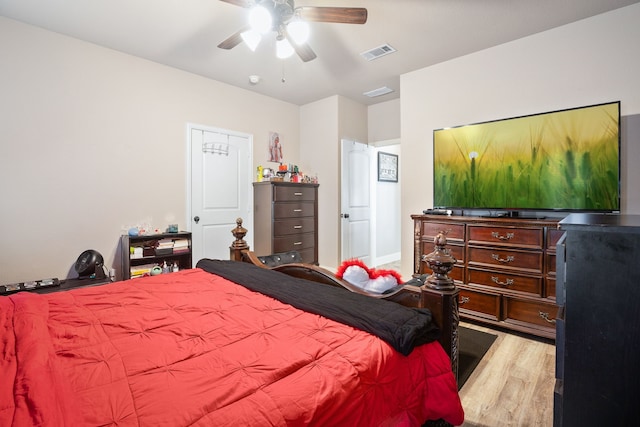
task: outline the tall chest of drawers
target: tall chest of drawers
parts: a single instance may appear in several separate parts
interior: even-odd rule
[[[307,263],[318,264],[318,184],[309,184],[282,182],[255,182],[254,187],[254,252],[259,256],[295,250],[301,254],[303,262]]]
[[[440,230],[447,233],[448,248],[457,261],[451,275],[460,289],[460,317],[554,339],[557,308],[555,300],[555,245],[561,234],[557,229],[557,220],[535,220],[504,218],[491,218],[426,215],[413,215],[414,225],[414,275],[430,273],[427,265],[421,261],[422,255],[430,253],[433,249],[433,238]]]
[[[558,245],[558,300],[563,309],[558,317],[556,347],[556,381],[554,393],[554,427],[579,427],[628,426],[637,424],[639,399],[636,391],[640,374],[640,311],[637,304],[640,299],[640,215],[584,214],[570,214],[560,222],[560,228],[565,235]]]

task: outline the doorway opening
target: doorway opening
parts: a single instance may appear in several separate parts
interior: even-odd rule
[[[356,258],[373,267],[399,264],[401,249],[401,181],[399,176],[400,140],[396,139],[367,144],[344,139],[341,144],[341,260]],[[398,156],[398,182],[391,182],[387,180],[378,181],[378,151]]]

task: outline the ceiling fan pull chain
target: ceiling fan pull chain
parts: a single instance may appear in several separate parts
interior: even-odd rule
[[[286,83],[285,72],[285,68],[284,61],[282,61],[282,74],[281,81],[283,84]]]

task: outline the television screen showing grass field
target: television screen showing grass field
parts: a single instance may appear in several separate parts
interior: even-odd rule
[[[434,206],[440,207],[474,209],[613,211],[619,210],[619,119],[619,102],[618,102],[444,129],[434,131]]]

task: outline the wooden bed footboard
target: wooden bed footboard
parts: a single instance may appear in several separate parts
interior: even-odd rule
[[[383,294],[376,294],[368,292],[337,277],[329,270],[312,264],[296,263],[283,264],[273,267],[266,266],[250,249],[244,238],[247,232],[242,226],[242,218],[237,218],[237,226],[231,231],[235,238],[230,248],[230,259],[235,261],[248,262],[263,268],[276,270],[292,276],[330,285],[343,287],[351,291],[375,298],[389,300],[409,307],[428,308],[441,331],[441,336],[439,341],[451,359],[451,366],[457,380],[458,374],[459,354],[458,331],[459,324],[458,301],[458,295],[459,291],[452,280],[447,277],[447,271],[442,270],[441,260],[437,259],[440,251],[444,250],[446,239],[435,240],[436,249],[434,252],[436,259],[431,261],[436,263],[439,267],[434,267],[434,271],[441,269],[429,277],[422,277],[411,280],[395,291]]]

